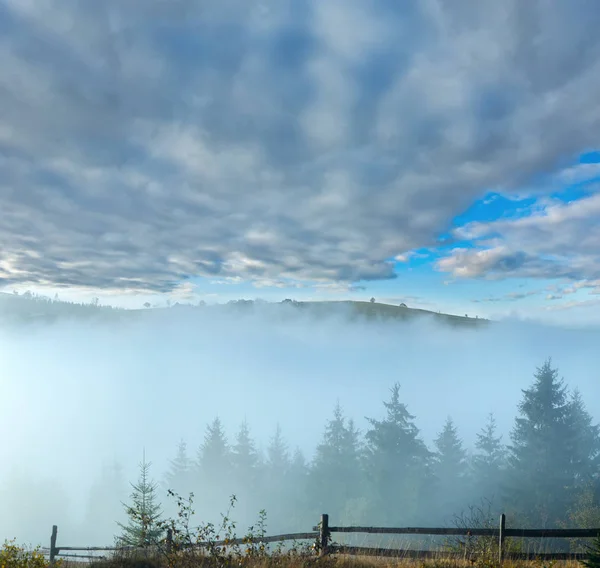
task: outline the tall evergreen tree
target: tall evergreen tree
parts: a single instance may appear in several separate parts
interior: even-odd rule
[[[327,422],[321,443],[317,447],[310,474],[310,494],[314,503],[318,510],[329,511],[338,519],[350,500],[358,497],[360,492],[361,478],[359,433],[352,421],[346,421],[339,403],[335,406],[332,419]]]
[[[286,501],[289,495],[289,488],[290,457],[288,445],[283,436],[281,428],[278,423],[267,447],[267,458],[265,462],[262,489],[262,494],[269,516],[271,525],[287,527],[289,511]]]
[[[420,437],[418,428],[414,423],[414,416],[409,413],[405,404],[401,403],[399,395],[400,386],[397,382],[392,388],[390,401],[384,403],[386,417],[382,420],[367,418],[371,426],[366,435],[367,445],[365,463],[371,496],[371,504],[374,516],[380,521],[392,523],[403,522],[414,519],[418,511],[424,483],[428,477],[428,463],[430,459],[430,453]]]
[[[261,456],[250,433],[250,429],[246,420],[244,419],[237,433],[231,454],[232,474],[232,491],[239,499],[240,508],[250,517],[249,522],[253,522],[255,513],[265,506],[261,501],[260,489],[262,469],[262,463]]]
[[[193,489],[192,479],[193,465],[193,461],[189,456],[187,450],[187,445],[185,441],[181,440],[178,446],[175,458],[171,460],[169,469],[165,475],[165,482],[166,488],[176,492],[180,495],[186,497]]]
[[[209,514],[216,515],[218,511],[222,511],[227,505],[229,498],[234,492],[232,485],[231,468],[231,452],[220,417],[217,417],[207,426],[203,442],[197,453],[198,488],[197,495],[197,502],[207,510]]]
[[[307,526],[314,517],[314,510],[308,506],[307,502],[308,486],[307,482],[309,469],[306,459],[301,449],[297,447],[293,453],[289,465],[287,480],[289,499],[289,505],[288,516],[289,526],[284,527],[286,531],[301,531],[303,526]]]
[[[579,389],[575,389],[569,398],[567,418],[571,428],[571,447],[575,479],[574,486],[588,486],[592,482],[598,479],[600,472],[600,428],[593,420],[586,408]]]
[[[528,522],[541,528],[556,526],[559,519],[564,518],[569,502],[569,487],[573,485],[575,470],[574,463],[573,434],[567,390],[563,380],[558,378],[558,370],[552,367],[550,358],[536,371],[534,384],[528,389],[523,390],[523,397],[518,407],[519,413],[511,434],[512,443],[509,447],[510,474],[507,497],[524,522]]]
[[[433,471],[436,478],[437,496],[437,514],[444,516],[460,513],[457,509],[466,495],[466,480],[467,468],[466,453],[462,441],[458,436],[457,430],[452,419],[448,417],[441,432],[437,436],[434,442],[436,450],[433,461]]]
[[[490,412],[486,425],[476,434],[477,438],[475,444],[476,451],[472,459],[472,474],[475,493],[477,497],[485,499],[499,507],[501,496],[501,487],[504,478],[506,466],[506,449],[502,442],[502,436],[497,434],[497,426],[494,415]]]
[[[260,455],[250,434],[250,430],[247,421],[244,419],[236,436],[235,442],[232,448],[231,457],[232,468],[236,486],[254,487],[256,483],[259,473],[260,461]]]
[[[129,504],[124,504],[129,520],[128,524],[117,523],[123,532],[118,539],[120,546],[146,546],[154,543],[161,539],[163,530],[158,526],[162,513],[157,493],[158,485],[150,479],[149,472],[151,463],[145,461],[145,453],[143,459],[139,465],[140,471],[137,483],[131,483],[132,491]]]
[[[278,478],[285,476],[287,472],[290,462],[290,457],[287,443],[283,437],[282,431],[280,425],[277,423],[274,435],[271,437],[270,442],[267,448],[267,460],[266,465],[271,477]]]
[[[216,417],[211,424],[207,426],[203,442],[199,449],[197,456],[197,464],[204,479],[212,481],[217,480],[228,471],[231,465],[231,456],[229,446],[220,417]]]

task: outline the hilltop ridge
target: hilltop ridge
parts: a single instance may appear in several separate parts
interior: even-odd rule
[[[298,301],[287,299],[281,302],[271,302],[247,300],[237,300],[215,305],[176,303],[168,307],[150,307],[127,309],[101,305],[96,302],[87,304],[64,301],[31,294],[20,295],[4,293],[0,293],[0,318],[4,323],[19,324],[38,322],[53,322],[61,320],[86,320],[117,321],[130,320],[142,317],[146,314],[166,313],[175,310],[189,314],[203,310],[216,311],[245,310],[254,309],[260,306],[272,315],[276,309],[290,308],[297,309],[304,313],[314,315],[317,319],[342,314],[353,320],[391,320],[406,321],[420,317],[429,317],[447,324],[474,326],[490,322],[482,318],[472,318],[408,307],[404,304],[396,305],[374,302],[344,300],[336,301]]]

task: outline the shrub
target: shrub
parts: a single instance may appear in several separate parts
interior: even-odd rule
[[[0,568],[49,568],[49,562],[42,553],[39,547],[29,550],[16,544],[14,539],[11,541],[5,541],[0,551]],[[55,567],[60,567],[62,560],[57,560],[54,564]]]

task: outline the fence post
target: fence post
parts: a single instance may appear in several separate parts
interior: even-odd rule
[[[172,550],[173,540],[173,533],[171,528],[169,528],[168,530],[167,528],[166,546],[166,550],[167,554],[171,554]]]
[[[329,528],[329,521],[328,514],[321,514],[320,531],[319,539],[320,547],[320,555],[323,556],[327,555],[329,546],[329,537],[330,533]]]
[[[58,551],[56,547],[57,535],[57,525],[53,525],[52,530],[50,546],[50,553],[49,555],[50,565],[54,565],[55,561]]]
[[[504,549],[505,533],[506,517],[503,512],[500,517],[499,536],[499,563],[502,564],[504,557]]]

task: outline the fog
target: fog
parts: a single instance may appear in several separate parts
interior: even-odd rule
[[[181,439],[186,440],[191,459],[202,442],[207,424],[219,416],[231,441],[245,418],[259,447],[264,450],[278,423],[291,452],[298,446],[309,463],[337,401],[362,432],[369,426],[364,417],[381,418],[393,383],[400,382],[400,400],[407,405],[428,446],[441,430],[447,417],[451,415],[468,450],[491,411],[506,442],[514,421],[517,405],[537,369],[549,356],[570,387],[578,387],[594,420],[600,418],[600,383],[598,379],[600,330],[573,330],[508,320],[474,328],[449,326],[426,318],[392,322],[351,320],[342,310],[335,316],[318,318],[281,305],[275,310],[256,305],[251,311],[220,308],[155,310],[116,322],[62,321],[3,327],[0,331],[0,425],[3,436],[0,453],[0,537],[47,545],[52,524],[59,524],[59,543],[66,545],[108,545],[106,528],[85,525],[91,490],[115,462],[122,465],[124,482],[135,481],[143,451],[152,463],[151,474],[160,484]],[[237,506],[244,521],[259,511],[249,506],[241,496]],[[202,510],[202,517],[214,518],[228,506],[226,498],[218,510]],[[308,531],[311,523],[293,527],[269,526],[269,534],[284,528]],[[244,494],[241,487],[221,488],[219,495]],[[126,495],[116,498],[106,516],[119,509]],[[323,511],[315,509],[310,515],[315,524]],[[118,530],[111,517],[101,524]]]

